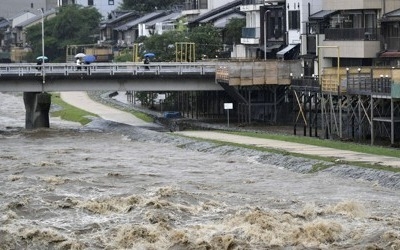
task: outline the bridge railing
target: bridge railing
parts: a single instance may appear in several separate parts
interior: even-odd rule
[[[101,74],[111,75],[126,74],[136,75],[141,74],[152,74],[156,75],[171,74],[179,75],[190,74],[197,74],[201,75],[210,74],[215,74],[216,68],[216,64],[211,62],[202,62],[198,63],[153,63],[149,64],[137,63],[95,63],[88,65],[77,66],[76,64],[56,63],[48,63],[44,65],[44,69],[46,75],[64,75],[64,76],[80,74],[92,75]],[[5,76],[22,76],[41,75],[42,73],[41,68],[43,65],[39,65],[27,63],[0,64],[0,77]]]
[[[39,67],[35,64],[0,64],[0,77],[4,75],[19,75],[17,76],[26,75],[34,75],[38,73],[39,72],[37,68],[35,67]]]

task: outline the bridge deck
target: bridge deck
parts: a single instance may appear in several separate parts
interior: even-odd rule
[[[82,65],[80,70],[76,64],[58,63],[48,63],[44,65],[45,75],[61,75],[65,76],[78,74],[95,75],[101,74],[102,75],[115,75],[119,74],[132,75],[144,74],[143,73],[156,75],[171,74],[175,75],[194,74],[202,75],[209,74],[215,74],[216,63],[157,63],[145,65],[141,63],[96,63],[88,65]],[[0,64],[0,77],[7,77],[36,76],[42,72],[42,71],[36,67],[43,67],[35,64],[26,64]]]
[[[88,65],[83,65],[79,68],[76,64],[60,63],[48,63],[43,66],[30,63],[24,64],[0,64],[0,91],[51,91],[104,90],[140,90],[144,91],[167,90],[223,90],[220,86],[215,83],[215,74],[216,64],[211,62],[203,63],[154,63],[145,65],[141,63],[95,63]]]

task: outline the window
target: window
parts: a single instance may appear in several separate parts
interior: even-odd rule
[[[200,0],[199,3],[199,9],[208,9],[208,7],[207,0]]]
[[[108,0],[108,5],[114,5],[114,0]]]
[[[93,6],[94,2],[93,4],[93,0],[88,0],[88,6]]]
[[[62,0],[62,5],[75,4],[75,0]]]
[[[289,29],[292,30],[296,29],[299,30],[300,28],[300,11],[296,10],[297,11],[290,11],[288,12],[289,22]]]

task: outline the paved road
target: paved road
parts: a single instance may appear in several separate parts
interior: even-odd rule
[[[340,160],[351,162],[362,162],[376,165],[380,165],[400,168],[400,158],[375,155],[335,149],[301,144],[281,141],[243,136],[229,134],[213,131],[178,131],[174,133],[190,137],[235,143],[281,150],[306,155],[315,155],[325,157],[329,157]],[[148,123],[141,120],[129,113],[122,111],[113,108],[96,102],[90,99],[86,93],[87,92],[61,92],[61,98],[66,102],[72,105],[87,111],[98,115],[104,119],[134,126],[151,126],[152,123]]]

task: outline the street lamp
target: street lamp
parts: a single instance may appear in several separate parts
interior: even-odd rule
[[[41,24],[42,32],[42,59],[41,57],[42,61],[42,79],[43,79],[42,83],[45,84],[45,61],[44,44],[44,12],[42,8],[41,8],[37,10],[40,10],[42,18],[42,26]]]
[[[266,26],[266,17],[268,12],[269,14],[270,10],[266,10],[264,13],[264,62],[266,59],[266,49],[267,45],[266,47],[267,42],[266,39],[267,41]]]

